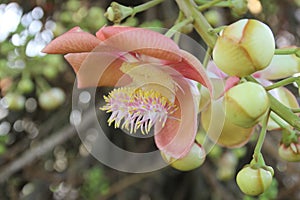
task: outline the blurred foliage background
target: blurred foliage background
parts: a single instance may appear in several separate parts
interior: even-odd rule
[[[103,165],[90,155],[82,144],[73,126],[76,121],[73,116],[77,114],[72,111],[72,91],[75,77],[73,72],[61,55],[44,55],[40,50],[55,37],[75,26],[79,26],[86,31],[94,33],[105,24],[111,24],[104,16],[105,10],[112,1],[47,0],[11,1],[1,0],[0,5],[0,170],[0,199],[21,199],[25,200],[40,199],[70,200],[75,199],[127,199],[154,200],[172,199],[176,200],[185,199],[254,199],[241,194],[235,182],[235,174],[244,164],[250,161],[254,146],[251,142],[241,149],[231,150],[216,147],[209,155],[203,166],[196,170],[182,173],[168,167],[152,173],[142,174],[132,174],[120,172]],[[300,0],[265,0],[253,1],[251,12],[246,13],[246,17],[255,17],[269,24],[275,34],[277,47],[299,45],[300,25]],[[269,133],[263,148],[264,156],[268,164],[274,166],[276,179],[269,190],[256,199],[300,199],[300,163],[288,163],[278,159],[277,152],[279,137],[274,133]],[[126,20],[123,25],[147,27],[171,27],[177,17],[178,9],[173,1],[167,0],[161,4],[157,6]],[[214,27],[231,23],[240,17],[226,8],[214,8],[207,10],[204,14]],[[142,143],[117,134],[109,134],[110,139],[118,145],[138,152],[153,147],[153,142]],[[117,2],[129,6],[134,6],[146,2],[141,0],[133,1],[121,0]],[[88,91],[82,91],[82,103],[87,105],[90,101]],[[196,34],[192,32],[190,36],[201,42]],[[99,95],[106,91],[106,88],[99,88]]]

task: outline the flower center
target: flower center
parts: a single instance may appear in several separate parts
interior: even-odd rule
[[[148,134],[152,126],[157,122],[162,122],[162,127],[164,126],[166,121],[168,117],[177,110],[177,107],[166,98],[156,91],[151,89],[149,90],[145,90],[127,87],[123,87],[111,91],[108,96],[104,96],[105,103],[107,104],[100,108],[100,109],[108,113],[112,113],[108,121],[109,127],[114,121],[114,127],[117,128],[121,127],[126,129],[131,133],[135,133],[140,127],[142,134]]]

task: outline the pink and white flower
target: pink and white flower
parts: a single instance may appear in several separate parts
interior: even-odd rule
[[[212,87],[204,69],[198,59],[189,53],[179,48],[175,42],[161,34],[150,30],[139,28],[115,26],[108,26],[100,29],[95,36],[83,31],[77,26],[54,40],[44,48],[43,52],[51,54],[65,54],[65,58],[73,68],[76,73],[79,88],[103,86],[112,86],[117,87],[105,97],[106,104],[100,109],[112,114],[107,123],[126,129],[132,133],[140,129],[144,133],[148,133],[154,125],[155,141],[158,148],[165,153],[175,158],[181,158],[187,155],[194,143],[197,130],[197,118],[199,103],[198,91],[193,81],[200,83],[212,92]]]

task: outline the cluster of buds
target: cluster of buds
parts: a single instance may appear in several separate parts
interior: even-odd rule
[[[276,87],[268,89],[273,83],[269,80],[281,79],[291,76],[299,71],[299,59],[294,55],[274,55],[275,51],[275,41],[271,29],[265,24],[257,20],[249,19],[242,19],[224,28],[217,40],[213,50],[213,56],[214,66],[207,69],[217,77],[222,79],[225,85],[225,90],[220,98],[224,106],[225,117],[223,128],[220,133],[210,132],[208,131],[211,120],[211,108],[209,108],[202,113],[201,119],[204,130],[208,132],[208,136],[219,145],[230,148],[240,147],[247,143],[256,126],[261,125],[265,127],[260,134],[264,135],[267,130],[271,130],[283,128],[293,129],[287,122],[272,112],[271,97],[289,108],[299,108],[297,101],[293,94],[283,87]],[[255,196],[263,193],[271,184],[274,171],[271,167],[265,165],[260,151],[264,136],[259,138],[256,151],[254,152],[253,159],[250,164],[245,166],[237,175],[236,180],[239,187],[245,194]],[[283,134],[283,141],[279,149],[279,156],[283,159],[289,161],[300,161],[300,153],[299,142],[297,134],[287,135]],[[286,142],[285,137],[290,138],[294,137]],[[257,155],[260,155],[260,159],[257,159]]]

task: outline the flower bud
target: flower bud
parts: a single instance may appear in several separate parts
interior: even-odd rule
[[[162,158],[174,168],[181,171],[189,171],[194,169],[197,168],[202,165],[205,160],[206,154],[204,149],[200,144],[194,143],[189,153],[184,157],[180,159],[177,159],[177,160],[173,158],[161,151]]]
[[[271,62],[268,67],[263,70],[256,73],[255,75],[259,77],[260,78],[271,80],[281,79],[286,78],[300,72],[300,60],[297,56],[293,55],[289,54],[291,55],[274,55]]]
[[[266,191],[267,188],[271,185],[272,181],[273,173],[273,169],[270,167],[263,168],[259,168],[255,169],[250,166],[246,166],[241,170],[237,173],[236,181],[238,185],[242,192],[248,195],[255,196],[261,194]]]
[[[25,104],[25,99],[26,101],[25,97],[17,93],[7,93],[3,99],[4,100],[4,104],[9,108],[7,109],[18,111],[16,110],[21,110],[23,109]]]
[[[20,91],[22,93],[26,94],[32,92],[34,88],[34,84],[30,78],[25,78],[27,79],[21,79],[18,84],[17,87],[18,91]]]
[[[56,68],[52,67],[47,67],[43,68],[43,75],[48,79],[54,79],[57,75],[58,74],[58,70]]]
[[[241,127],[247,128],[252,127],[260,121],[262,116],[264,115],[269,108],[269,101],[266,90],[260,85],[252,82],[244,82],[229,89],[225,94],[225,102],[226,118],[234,124]]]
[[[115,2],[112,2],[110,6],[107,10],[105,14],[104,15],[111,21],[115,23],[119,23],[124,19],[129,16],[132,15],[133,11],[134,10],[130,7],[124,6]]]
[[[263,23],[257,20],[246,19],[242,19],[230,25],[223,30],[220,36],[217,40],[216,44],[213,51],[213,57],[214,61],[219,68],[226,73],[231,76],[237,76],[241,77],[249,75],[256,71],[262,70],[268,66],[274,54],[275,48],[275,43],[273,34],[269,27]]]
[[[215,142],[220,145],[229,148],[233,148],[240,147],[246,144],[249,140],[253,132],[254,128],[245,128],[238,126],[234,124],[229,120],[227,116],[225,116],[225,119],[221,132],[211,131],[208,132],[209,126],[211,126],[211,120],[217,120],[214,122],[218,123],[219,120],[215,119],[211,119],[211,109],[209,106],[209,108],[201,113],[201,122],[204,129],[207,133],[209,138],[214,142]]]
[[[285,144],[281,144],[278,150],[279,156],[284,160],[291,162],[299,162],[300,160],[300,144],[298,143],[292,143],[288,146],[283,145]]]
[[[209,10],[205,12],[204,15],[206,19],[209,23],[210,24],[214,27],[220,26],[221,24],[219,23],[223,21],[223,19],[221,15],[218,10]]]
[[[246,14],[247,10],[248,12],[247,0],[230,0],[231,5],[230,7],[234,15],[235,14],[239,16]]]
[[[38,100],[39,104],[43,109],[47,110],[51,110],[56,108],[62,104],[65,100],[65,93],[59,88],[51,88],[51,89],[47,91],[40,94]]]

